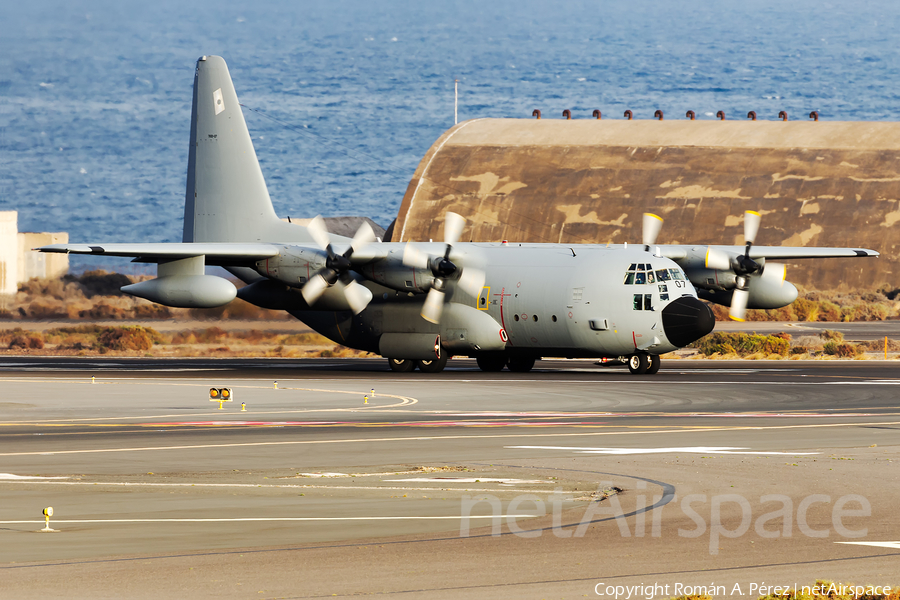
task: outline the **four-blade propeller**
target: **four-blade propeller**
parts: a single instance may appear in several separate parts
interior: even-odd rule
[[[458,240],[465,225],[465,219],[456,213],[448,212],[445,217],[444,232],[444,239],[446,246],[443,256],[432,256],[418,249],[411,243],[407,243],[402,260],[404,265],[414,268],[430,268],[434,278],[420,314],[426,320],[433,323],[439,323],[445,299],[447,285],[454,282],[462,290],[471,296],[478,297],[483,287],[485,279],[484,272],[471,266],[463,267],[458,266],[450,258],[452,247]]]
[[[783,282],[785,277],[785,265],[776,263],[768,263],[761,265],[750,257],[750,251],[759,229],[761,221],[761,214],[755,211],[745,211],[744,217],[745,249],[743,255],[733,256],[721,250],[709,246],[706,256],[705,268],[724,271],[731,270],[736,274],[736,286],[733,292],[729,315],[734,320],[741,321],[745,320],[746,313],[749,297],[749,290],[750,276],[756,276],[764,279]]]
[[[321,216],[317,216],[308,224],[308,230],[316,242],[327,254],[325,267],[316,272],[303,287],[301,292],[305,301],[311,306],[324,294],[327,289],[339,281],[343,284],[342,291],[347,303],[355,315],[363,311],[372,299],[372,292],[358,283],[350,274],[352,255],[375,240],[375,236],[371,227],[364,221],[352,239],[350,246],[343,254],[337,254],[333,249],[324,221]]]

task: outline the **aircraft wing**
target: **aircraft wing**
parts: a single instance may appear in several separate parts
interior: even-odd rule
[[[769,246],[751,246],[750,253],[750,258],[780,259],[784,260],[799,259],[857,257],[876,257],[881,256],[879,252],[869,249],[826,247],[791,247]],[[697,245],[687,246],[666,245],[660,247],[663,256],[679,261],[701,250],[705,253],[708,248],[724,252],[733,256],[744,255],[745,246],[701,246]]]
[[[135,262],[157,262],[161,259],[178,259],[204,255],[208,264],[237,264],[256,261],[279,255],[278,246],[264,243],[98,243],[96,244],[56,244],[35,248],[39,252],[99,255],[135,258]]]
[[[868,249],[844,248],[814,247],[788,247],[766,246],[751,246],[749,258],[785,259],[828,258],[851,257],[880,257],[880,252]],[[720,248],[732,252],[742,254],[745,248],[738,246],[727,246]]]

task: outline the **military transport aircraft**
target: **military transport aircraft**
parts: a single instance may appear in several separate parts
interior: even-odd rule
[[[334,342],[386,356],[393,371],[441,372],[451,354],[473,356],[482,370],[528,372],[540,356],[618,358],[635,374],[657,373],[661,354],[683,347],[713,330],[713,313],[697,296],[729,306],[732,318],[743,320],[746,308],[777,308],[793,302],[798,290],[784,279],[785,266],[766,260],[879,255],[870,249],[753,247],[761,217],[751,210],[744,215],[746,246],[655,245],[663,220],[646,213],[642,245],[602,245],[458,243],[466,220],[450,212],[444,218],[444,243],[382,243],[365,224],[352,239],[328,233],[320,216],[304,227],[282,221],[275,214],[227,66],[220,56],[203,56],[196,63],[182,243],[101,243],[48,245],[39,251],[131,257],[137,262],[157,263],[157,278],[122,287],[124,292],[169,306],[210,308],[227,304],[237,296],[262,308],[285,310]],[[232,281],[204,273],[207,265],[221,266],[247,284],[238,291]]]

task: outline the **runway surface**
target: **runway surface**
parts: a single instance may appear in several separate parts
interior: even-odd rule
[[[624,367],[600,367],[589,361],[540,361],[532,374],[481,373],[470,360],[453,360],[444,374],[392,374],[381,359],[96,359],[4,357],[0,361],[0,532],[0,578],[11,597],[305,597],[395,594],[413,598],[498,598],[595,597],[609,585],[660,584],[656,598],[680,595],[675,585],[725,585],[724,597],[754,597],[752,583],[811,585],[817,577],[875,584],[900,584],[900,518],[896,516],[900,382],[896,362],[667,361],[657,376],[632,377]],[[209,387],[231,387],[235,397],[220,410],[208,400]],[[52,532],[40,533],[45,506],[53,506]]]

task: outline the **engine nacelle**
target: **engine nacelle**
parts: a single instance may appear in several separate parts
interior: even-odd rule
[[[234,285],[229,281],[220,277],[209,275],[171,275],[121,287],[122,292],[167,306],[183,308],[213,308],[223,306],[231,302],[237,296],[237,291]]]
[[[327,255],[324,251],[307,248],[301,248],[294,246],[281,246],[278,255],[255,263],[255,270],[263,276],[276,280],[292,287],[300,288],[319,270],[325,267]]]
[[[403,255],[403,249],[393,249],[385,257],[372,261],[356,270],[367,278],[388,288],[403,292],[427,293],[431,287],[434,280],[434,276],[430,268],[415,268],[404,265],[402,261]]]
[[[748,283],[749,294],[747,308],[756,309],[775,309],[790,305],[798,296],[798,290],[794,285],[786,281],[766,277],[750,276]],[[698,287],[697,292],[700,298],[720,305],[731,306],[733,290],[725,291],[706,290]]]

